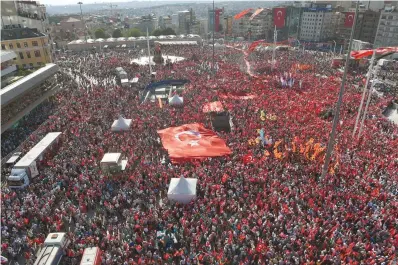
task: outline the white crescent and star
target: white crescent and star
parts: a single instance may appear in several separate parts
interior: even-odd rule
[[[353,20],[353,15],[349,15],[348,18],[348,20]]]
[[[279,21],[280,20],[283,14],[283,12],[282,11],[278,11],[277,13],[277,17]],[[280,14],[280,15],[279,16],[279,14]]]
[[[183,131],[176,134],[175,137],[178,141],[182,142],[182,139],[181,141],[180,136],[184,134],[196,136],[197,138],[197,140],[190,140],[187,144],[193,147],[194,146],[199,146],[199,141],[201,138],[201,134],[199,132],[191,130],[187,130],[189,131]]]

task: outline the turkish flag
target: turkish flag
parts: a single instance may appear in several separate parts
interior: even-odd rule
[[[253,163],[255,159],[254,158],[252,152],[250,152],[244,156],[243,157],[242,159],[244,164],[246,164]]]
[[[354,21],[355,13],[353,12],[347,12],[345,18],[344,28],[345,27],[352,27],[354,23]]]
[[[232,152],[228,146],[226,146],[225,141],[217,136],[213,131],[205,128],[203,124],[199,123],[194,123],[192,124],[187,124],[177,127],[172,127],[157,131],[161,138],[163,147],[168,150],[169,155],[172,160],[187,159],[202,159],[208,157],[214,157],[228,155],[232,153]]]
[[[277,29],[278,28],[282,28],[286,25],[285,24],[286,8],[274,8],[273,11],[274,19],[274,23]]]

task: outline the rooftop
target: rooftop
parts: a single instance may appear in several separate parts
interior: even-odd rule
[[[6,51],[2,50],[1,53],[1,63],[11,60],[17,57],[16,53],[13,51]]]
[[[29,38],[33,38],[46,36],[45,34],[38,32],[38,30],[37,29],[29,28],[14,28],[12,29],[3,29],[1,32],[1,39],[2,41],[9,40],[24,39]]]
[[[76,22],[80,22],[81,20],[71,17],[68,18],[68,19],[61,21],[64,22],[69,23]]]

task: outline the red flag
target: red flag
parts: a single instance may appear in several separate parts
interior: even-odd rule
[[[355,59],[359,59],[371,56],[373,55],[373,50],[361,50],[357,51],[352,51],[351,53],[351,57],[354,57]],[[376,51],[376,55],[387,55],[391,53],[398,52],[398,47],[381,47],[374,50]]]
[[[352,27],[354,22],[355,13],[353,12],[347,12],[345,18],[344,28],[345,27]]]
[[[228,181],[229,177],[229,175],[225,173],[224,174],[222,178],[222,183],[224,183]]]
[[[226,93],[220,93],[220,98],[225,99],[232,99],[241,100],[239,99],[245,100],[257,98],[257,95],[252,94],[245,92],[230,92]]]
[[[245,10],[244,10],[241,12],[235,15],[234,18],[235,20],[239,19],[243,17],[251,11],[254,9],[250,8]]]
[[[203,124],[197,123],[187,124],[177,127],[172,127],[157,131],[159,132],[164,148],[168,150],[169,155],[171,159],[202,159],[206,157],[214,157],[228,155],[232,153],[232,152],[228,146],[226,146],[225,141],[217,136],[214,132],[205,128]]]
[[[252,43],[249,47],[248,49],[251,53],[260,43],[264,43],[264,40],[260,40],[256,41],[252,42]]]
[[[215,101],[217,102],[206,103],[203,107],[203,111],[204,113],[213,112],[222,112],[224,109],[222,103],[219,101]]]
[[[254,163],[252,162],[254,162],[254,158],[252,152],[250,152],[244,156],[243,157],[242,159],[244,164]]]
[[[281,28],[285,26],[285,20],[286,12],[286,8],[274,8],[273,11],[274,19],[274,23],[276,27],[277,28]]]

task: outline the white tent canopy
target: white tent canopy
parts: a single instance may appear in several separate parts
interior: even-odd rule
[[[125,119],[121,116],[117,119],[119,120],[115,120],[112,125],[111,128],[112,131],[122,131],[129,130],[129,129],[131,125],[132,120],[130,119]]]
[[[169,104],[172,106],[179,106],[183,104],[183,97],[179,97],[178,95],[175,95],[171,98],[169,98]]]
[[[173,178],[171,179],[167,195],[169,200],[175,201],[181,203],[186,204],[195,199],[196,199],[196,193],[197,179],[191,178],[186,178],[183,177],[179,178]]]

